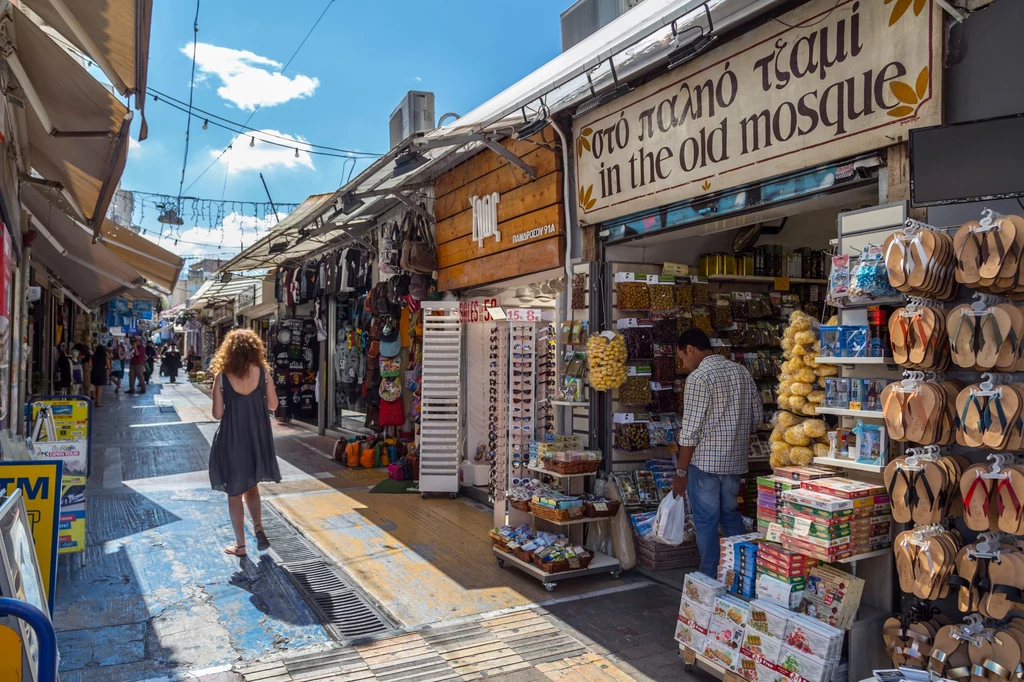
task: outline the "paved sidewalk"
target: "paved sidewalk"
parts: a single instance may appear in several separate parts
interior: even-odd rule
[[[207,473],[208,445],[217,426],[209,414],[209,399],[189,384],[153,384],[144,396],[104,395],[104,405],[94,411],[93,467],[87,490],[87,545],[85,569],[79,567],[78,556],[61,556],[54,616],[62,662],[60,672],[64,682],[145,680],[182,670],[229,664],[279,650],[329,643],[331,639],[272,558],[254,551],[244,561],[223,554],[223,547],[233,542],[224,494],[210,490]],[[282,458],[282,474],[293,480],[311,476]]]

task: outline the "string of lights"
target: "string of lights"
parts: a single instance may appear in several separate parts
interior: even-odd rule
[[[191,74],[189,91],[188,112],[192,113],[195,78],[196,62],[196,54],[198,43],[198,20],[200,8],[200,0],[196,0],[196,10],[193,29],[194,30]],[[183,164],[179,183],[178,200],[178,210],[180,210],[180,204],[188,158],[190,141],[190,133],[192,117],[188,116],[186,123],[184,146]]]

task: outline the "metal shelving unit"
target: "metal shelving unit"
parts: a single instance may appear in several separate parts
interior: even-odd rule
[[[588,568],[555,573],[548,573],[531,563],[524,562],[513,555],[502,551],[496,548],[491,548],[496,556],[499,566],[504,567],[508,563],[540,580],[548,591],[552,591],[561,580],[569,579],[602,573],[609,573],[616,577],[621,573],[620,565],[618,559],[596,551],[595,555]]]

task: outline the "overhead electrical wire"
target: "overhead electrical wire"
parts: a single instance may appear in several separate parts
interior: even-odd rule
[[[191,115],[192,110],[195,79],[196,60],[198,40],[198,19],[200,8],[200,0],[196,0],[196,10],[193,29],[194,29],[192,63],[189,92],[188,111]],[[178,200],[178,208],[180,211],[180,199],[183,192],[183,186],[188,159],[190,136],[190,129],[192,116],[187,116],[184,147],[183,164],[179,185]]]
[[[260,142],[307,153],[313,155],[325,156],[344,159],[379,158],[380,154],[328,147],[321,145],[314,145],[303,141],[272,134],[240,124],[229,121],[225,124],[212,119],[219,118],[204,112],[200,114],[194,113],[201,110],[194,108],[191,114],[185,104],[178,105],[178,101],[164,95],[154,94],[153,88],[147,88],[153,100],[164,104],[185,113],[189,114],[189,118],[196,118],[203,119],[205,123],[242,135],[250,136]],[[316,151],[318,149],[332,149],[341,153],[335,153],[331,151]],[[278,142],[269,137],[288,141]],[[195,184],[194,180],[185,191]],[[317,149],[309,149],[305,147],[316,147]],[[237,129],[230,126],[236,126],[241,129]],[[231,148],[229,144],[225,151]],[[214,163],[221,158],[218,156]]]
[[[283,74],[290,65],[322,19],[335,0],[329,0],[319,16],[280,71]],[[190,184],[186,189],[186,191],[202,178],[224,155],[232,148],[230,144],[221,151],[221,152]],[[243,125],[248,125],[252,118],[262,105],[264,101],[261,101],[248,116]]]

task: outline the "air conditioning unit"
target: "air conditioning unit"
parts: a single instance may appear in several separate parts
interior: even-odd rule
[[[633,7],[639,4],[643,0],[579,0],[561,14],[562,51],[564,52],[591,35],[601,28],[610,23]]]
[[[415,133],[429,131],[435,129],[434,106],[434,94],[430,92],[414,91],[408,91],[392,114],[390,120],[390,145],[392,149],[399,143]]]

